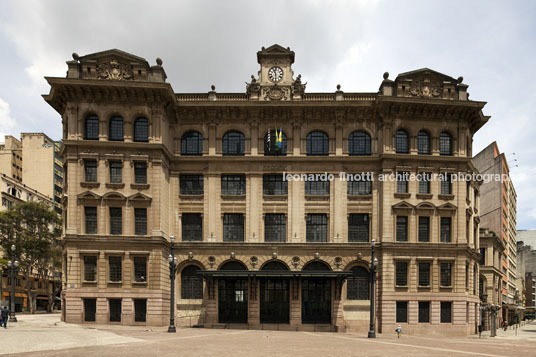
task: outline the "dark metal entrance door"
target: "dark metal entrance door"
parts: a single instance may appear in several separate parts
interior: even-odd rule
[[[248,281],[245,279],[222,279],[218,281],[218,314],[220,323],[247,323],[248,315],[247,316],[248,308]]]
[[[84,321],[87,322],[95,322],[96,312],[96,299],[84,299]]]
[[[331,281],[327,279],[303,279],[302,284],[302,323],[307,324],[313,323],[320,324],[331,324]]]
[[[260,323],[289,323],[289,280],[285,279],[267,279],[261,280],[260,293]]]

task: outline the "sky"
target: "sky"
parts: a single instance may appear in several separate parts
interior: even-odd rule
[[[113,1],[5,0],[0,3],[0,139],[6,134],[18,136],[20,132],[44,132],[54,139],[61,139],[61,120],[58,114],[44,102],[41,95],[50,92],[44,76],[66,76],[66,63],[74,51],[81,55],[117,48],[145,58],[153,66],[157,57],[162,58],[169,82],[176,92],[208,92],[213,83],[218,92],[245,92],[245,83],[259,69],[255,52],[276,43],[290,48],[297,54],[293,69],[307,83],[307,91],[330,92],[340,83],[343,91],[377,92],[385,70],[393,80],[398,73],[427,67],[456,78],[463,76],[472,100],[487,101],[484,112],[492,118],[474,137],[473,154],[495,141],[506,155],[518,197],[517,229],[536,229],[536,184],[536,166],[535,127],[530,121],[536,110],[536,83],[533,79],[536,54],[536,1],[417,1],[395,0],[299,1],[295,0],[245,1]]]

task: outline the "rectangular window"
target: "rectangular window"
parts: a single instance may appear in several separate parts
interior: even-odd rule
[[[305,195],[329,195],[330,193],[330,181],[326,180],[327,181],[320,180],[316,180],[314,181],[305,181]]]
[[[84,160],[85,170],[85,181],[88,182],[97,182],[97,161],[95,160]]]
[[[407,240],[408,221],[408,217],[406,216],[397,216],[396,219],[396,240],[400,242],[406,242]]]
[[[182,241],[203,241],[203,215],[199,213],[183,213],[181,218],[182,228]]]
[[[146,322],[147,301],[147,299],[134,299],[135,322]]]
[[[397,193],[408,193],[408,177],[409,173],[405,172],[398,172],[396,173],[397,185]]]
[[[122,169],[123,165],[122,162],[111,162],[109,163],[110,171],[110,183],[122,183]]]
[[[85,218],[85,233],[88,234],[96,234],[97,232],[97,207],[90,207],[86,206],[85,208],[84,206]]]
[[[422,194],[429,194],[430,192],[430,188],[431,174],[427,173],[421,173],[421,178],[419,181],[419,193]]]
[[[407,323],[408,317],[407,319],[408,311],[408,302],[406,301],[397,301],[396,304],[396,322],[399,323]]]
[[[118,235],[122,234],[122,208],[120,207],[111,207],[109,208],[110,216],[110,234],[114,235]]]
[[[306,242],[327,242],[327,214],[308,214],[306,218]]]
[[[469,287],[469,264],[470,263],[466,262],[465,273],[465,287],[468,291]]]
[[[146,282],[147,280],[147,258],[145,257],[134,257],[134,281],[137,282]]]
[[[419,286],[424,287],[429,287],[430,285],[430,263],[424,262],[420,262],[419,265]]]
[[[348,242],[369,242],[369,214],[350,214],[348,220]]]
[[[430,228],[430,217],[428,216],[419,216],[419,220],[418,241],[421,242],[429,242]]]
[[[134,172],[135,176],[134,181],[135,184],[146,184],[147,182],[147,163],[145,162],[135,162],[134,165]]]
[[[451,195],[452,193],[452,183],[451,174],[447,174],[445,173],[440,176],[442,176],[442,180],[440,182],[440,190],[442,195]]]
[[[282,174],[264,174],[263,177],[263,195],[288,195],[288,181],[284,180]]]
[[[264,219],[265,223],[265,239],[264,237],[265,242],[286,242],[286,218],[285,214],[266,214]]]
[[[452,321],[452,302],[441,302],[440,305],[440,322],[443,323],[451,323]]]
[[[121,317],[122,311],[121,313],[122,307],[122,300],[120,299],[109,299],[109,321],[112,322],[121,322]]]
[[[440,224],[440,241],[446,243],[452,242],[451,241],[451,217],[441,217]]]
[[[479,264],[481,265],[485,265],[486,263],[486,249],[484,248],[480,248],[480,260]]]
[[[442,287],[451,287],[452,281],[451,282],[452,267],[452,263],[441,263],[440,266],[440,282]]]
[[[112,282],[121,282],[122,280],[122,257],[118,256],[110,256],[109,259],[109,280]]]
[[[203,175],[180,175],[180,194],[187,195],[200,195],[204,193],[204,179]]]
[[[135,217],[135,235],[146,235],[147,233],[147,208],[136,208],[134,209]]]
[[[352,180],[348,180],[347,185],[347,194],[350,195],[368,195],[372,194],[372,181],[358,180],[360,181]],[[359,175],[355,175],[353,176],[357,176]]]
[[[94,282],[96,281],[97,273],[97,257],[95,256],[84,256],[84,281],[89,282]]]
[[[224,232],[223,241],[226,242],[244,242],[244,218],[243,214],[224,214],[223,221],[223,228]]]
[[[430,321],[430,302],[428,301],[419,301],[418,304],[418,322],[421,323],[429,323]]]
[[[407,278],[408,270],[408,263],[406,262],[396,262],[396,286],[407,286],[408,284]]]
[[[221,195],[246,195],[246,179],[245,175],[222,175],[221,180]]]

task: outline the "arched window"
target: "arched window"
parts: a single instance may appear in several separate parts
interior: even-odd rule
[[[370,274],[365,268],[361,267],[352,267],[351,271],[353,275],[347,279],[347,300],[369,300],[370,296],[369,284],[369,280]]]
[[[124,139],[124,133],[123,118],[120,116],[115,116],[111,118],[110,117],[109,126],[109,135],[108,139],[111,141],[123,141]]]
[[[429,155],[430,153],[430,139],[429,135],[426,131],[422,130],[418,132],[418,154],[421,155]]]
[[[313,156],[316,155],[325,156],[329,155],[329,140],[328,135],[323,132],[319,131],[313,131],[307,135],[306,140],[307,145],[306,150],[307,155]]]
[[[229,131],[223,136],[222,143],[222,149],[223,155],[230,156],[239,156],[244,155],[245,149],[245,139],[244,135],[240,132],[236,131]]]
[[[97,115],[91,114],[86,117],[85,122],[85,132],[84,139],[89,140],[98,140],[99,138],[99,119]]]
[[[283,156],[287,154],[287,138],[285,133],[281,132],[281,139],[279,143],[278,140],[279,131],[271,130],[270,128],[269,134],[267,133],[264,138],[264,156]]]
[[[452,155],[452,139],[451,135],[447,132],[446,133],[445,131],[440,133],[440,155],[445,155],[447,156]]]
[[[236,261],[229,261],[222,265],[220,269],[218,270],[247,270],[247,269],[243,263]]]
[[[193,156],[198,155],[198,156],[202,155],[203,149],[203,137],[201,133],[197,131],[190,131],[186,133],[181,137],[181,155],[191,155]]]
[[[398,129],[396,133],[396,153],[405,153],[405,154],[409,153],[409,140],[408,135],[406,131],[402,129]]]
[[[270,271],[288,271],[288,268],[282,263],[278,261],[273,261],[266,263],[261,269],[261,270]]]
[[[181,277],[181,299],[203,299],[203,280],[201,276],[196,273],[201,269],[198,267],[193,265],[189,265],[182,270]]]
[[[149,134],[149,123],[147,119],[142,117],[141,118],[137,118],[134,123],[134,141],[137,142],[148,142]]]
[[[350,134],[348,141],[348,145],[349,155],[371,155],[371,140],[370,136],[366,133],[362,131],[355,131]]]
[[[320,261],[314,261],[305,265],[302,270],[307,271],[329,271],[331,270],[329,266],[325,263]]]

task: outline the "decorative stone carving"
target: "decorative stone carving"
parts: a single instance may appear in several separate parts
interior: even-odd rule
[[[208,263],[212,269],[213,265],[214,266],[216,260],[214,256],[209,256],[208,259]]]
[[[246,93],[250,99],[257,99],[260,93],[260,85],[255,78],[254,75],[251,75],[251,82],[249,83],[246,82]]]
[[[131,66],[121,63],[114,59],[109,62],[104,62],[97,65],[97,75],[99,79],[118,80],[130,80],[133,78],[133,74]]]
[[[290,100],[290,95],[291,91],[289,87],[284,87],[278,86],[277,84],[271,87],[264,87],[262,90],[262,96],[264,100]]]
[[[292,259],[292,265],[295,267],[293,268],[297,268],[300,262],[300,258],[298,256],[294,256]]]
[[[258,263],[258,258],[256,256],[252,256],[250,259],[250,263],[253,268],[255,268]]]
[[[437,98],[441,97],[442,85],[438,82],[433,82],[428,79],[421,80],[413,80],[410,87],[409,92],[411,96],[427,98]]]
[[[301,74],[299,74],[296,79],[292,84],[291,89],[291,93],[293,98],[303,98],[307,82],[302,84],[301,79]]]

